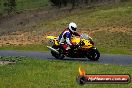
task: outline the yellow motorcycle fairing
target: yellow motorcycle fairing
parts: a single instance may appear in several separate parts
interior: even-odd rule
[[[76,37],[72,37],[71,40],[71,42],[76,44],[80,43],[80,38]]]
[[[56,45],[59,45],[57,38],[58,37],[52,36],[48,36],[45,38],[50,39],[48,40]]]
[[[84,45],[80,47],[82,48],[86,48],[87,49],[93,47],[93,46],[90,42],[89,40],[85,39],[81,39],[77,37],[72,37],[71,40],[72,43],[75,44],[79,44],[81,42],[85,43],[84,44]],[[47,38],[48,38],[50,42],[54,43],[55,45],[59,45],[57,38],[58,37],[52,36],[47,36]]]
[[[84,46],[83,44],[82,48],[90,48],[94,46],[89,42],[91,41],[84,39],[80,40],[84,42]]]
[[[80,43],[80,41],[84,42],[84,45],[80,47],[85,48],[91,48],[93,46],[90,42],[89,40],[77,38],[78,37],[72,37],[71,40],[72,43],[76,44]]]

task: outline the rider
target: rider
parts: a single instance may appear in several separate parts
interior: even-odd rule
[[[76,32],[77,26],[74,22],[72,22],[68,25],[70,26],[64,30],[59,36],[59,43],[65,50],[69,50],[71,48],[75,46],[72,42],[71,44],[71,40],[70,42],[71,38],[72,35],[79,36],[81,35]],[[69,46],[70,46],[70,47],[69,48]]]

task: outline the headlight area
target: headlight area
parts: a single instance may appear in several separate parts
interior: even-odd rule
[[[52,39],[48,39],[50,43],[54,43],[54,40]]]

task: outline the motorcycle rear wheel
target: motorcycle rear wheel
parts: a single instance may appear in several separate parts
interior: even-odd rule
[[[55,53],[56,52],[51,51],[52,56],[56,58],[57,59],[62,59],[60,60],[64,59],[65,56],[62,54],[62,50],[57,46],[53,45],[52,48],[57,49],[55,50],[59,51],[59,54]]]
[[[99,57],[100,59],[100,54],[97,48],[93,47],[89,49],[87,53],[87,58],[93,61],[98,61]]]

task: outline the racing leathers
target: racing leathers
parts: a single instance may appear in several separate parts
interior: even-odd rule
[[[72,32],[67,28],[59,35],[59,44],[66,50],[70,49],[70,47],[74,46],[74,44],[71,43],[71,37],[72,35],[75,35],[75,36],[81,36],[77,32]],[[69,46],[71,46],[69,47]]]

